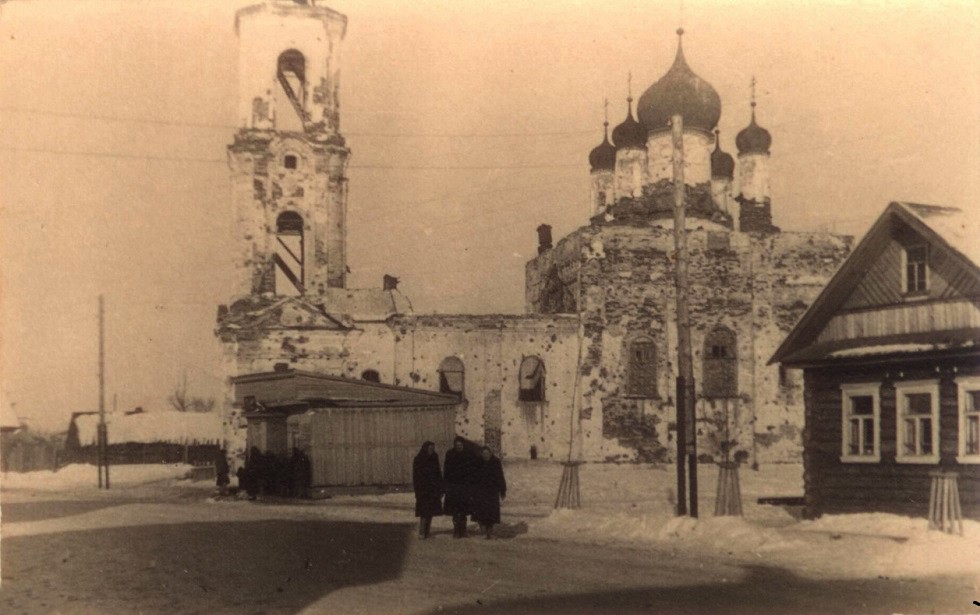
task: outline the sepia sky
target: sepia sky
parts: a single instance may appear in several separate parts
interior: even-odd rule
[[[734,135],[749,122],[749,79],[758,80],[758,120],[773,136],[771,169],[774,222],[787,230],[828,230],[861,235],[891,199],[954,205],[980,213],[980,8],[971,0],[898,2],[695,0],[665,2],[601,0],[482,1],[416,0],[411,2],[338,0],[327,4],[350,17],[341,68],[341,126],[351,148],[348,242],[351,287],[379,286],[385,272],[399,277],[417,312],[478,313],[523,311],[523,264],[535,253],[537,224],[550,223],[557,239],[586,222],[589,206],[588,151],[601,141],[603,97],[609,97],[612,127],[624,118],[627,73],[632,70],[635,98],[667,71],[676,49],[675,28],[683,24],[686,60],[722,96],[722,148],[735,155]],[[192,394],[218,396],[223,380],[213,328],[218,304],[230,301],[232,211],[226,150],[235,126],[237,65],[234,12],[251,1],[13,0],[0,4],[0,417],[7,423],[23,416],[38,428],[65,429],[70,411],[97,409],[97,295],[106,295],[107,407],[164,409],[167,395],[185,372]]]

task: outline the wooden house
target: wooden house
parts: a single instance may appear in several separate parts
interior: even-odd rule
[[[242,408],[247,423],[247,447],[257,447],[261,453],[288,456],[294,447],[306,452],[311,462],[311,486],[315,494],[327,487],[373,485],[383,486],[408,485],[412,480],[412,461],[424,441],[433,440],[441,454],[452,445],[457,407],[461,402],[459,396],[288,369],[233,377],[236,405]]]
[[[928,512],[932,474],[938,470],[957,472],[964,517],[980,518],[980,267],[980,238],[977,222],[959,209],[895,202],[888,206],[770,360],[788,368],[803,368],[805,388],[804,474],[806,514],[879,511],[925,516]]]

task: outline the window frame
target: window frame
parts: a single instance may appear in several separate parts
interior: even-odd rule
[[[958,435],[957,462],[961,464],[980,464],[980,452],[971,455],[966,452],[966,430],[968,399],[967,393],[971,391],[980,391],[980,376],[969,376],[955,378],[957,389],[957,413]],[[976,408],[970,414],[980,415],[980,408]]]
[[[437,369],[439,377],[439,389],[441,394],[452,395],[458,396],[461,400],[465,398],[466,382],[466,369],[465,364],[459,356],[451,355],[442,359]],[[456,373],[460,374],[460,391],[454,391],[450,390],[444,391],[442,385],[447,373]],[[454,360],[458,363],[460,369],[449,369],[446,365]],[[447,386],[449,390],[448,380],[446,380]]]
[[[928,296],[930,287],[930,276],[929,272],[930,252],[928,244],[917,244],[902,247],[902,269],[901,273],[903,294],[909,297],[921,297]],[[918,249],[922,249],[924,253],[924,259],[922,263],[922,273],[921,277],[922,289],[911,289],[909,283],[909,267],[911,262],[909,258],[909,251]]]
[[[880,398],[881,382],[871,382],[869,383],[849,383],[841,385],[841,449],[840,462],[845,463],[880,463],[881,457],[881,407]],[[873,402],[871,419],[873,423],[873,455],[850,455],[849,428],[852,417],[850,400],[854,397],[864,397],[870,396]]]
[[[940,457],[939,448],[940,444],[939,397],[939,380],[927,380],[903,381],[894,383],[895,393],[895,409],[896,463],[907,464],[938,464]],[[904,413],[904,395],[929,393],[931,397],[931,410],[929,416],[932,422],[931,439],[932,452],[926,455],[921,454],[909,455],[904,452],[904,424],[906,417]],[[925,415],[913,415],[920,418]],[[919,418],[915,424],[919,425]],[[918,430],[916,434],[918,441]]]
[[[545,362],[537,355],[525,355],[518,366],[517,382],[518,390],[517,401],[521,403],[543,403],[547,401],[547,371]],[[530,360],[536,360],[542,374],[539,381],[539,388],[527,389],[523,388],[522,384],[524,369],[524,363]],[[525,391],[537,391],[539,395],[540,399],[523,399]]]
[[[626,360],[625,397],[641,399],[661,399],[660,392],[658,353],[658,346],[653,337],[648,335],[636,335],[627,341],[625,346],[627,361]],[[649,345],[652,350],[652,360],[650,364],[652,368],[652,375],[647,379],[640,378],[637,373],[638,363],[634,361],[634,349],[641,344]],[[642,381],[649,383],[650,391],[641,391],[639,386]]]

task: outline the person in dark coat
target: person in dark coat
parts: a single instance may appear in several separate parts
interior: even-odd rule
[[[230,470],[224,449],[220,449],[216,452],[215,459],[216,485],[221,493],[224,494],[227,490],[227,488],[230,483]]]
[[[476,483],[472,500],[472,515],[474,520],[478,522],[485,533],[487,539],[491,538],[494,525],[500,523],[501,500],[505,498],[507,489],[500,459],[495,456],[489,447],[483,447],[481,452],[482,462],[476,472]]]
[[[413,460],[413,486],[416,500],[415,511],[415,516],[419,518],[419,538],[424,539],[429,536],[433,516],[438,516],[442,514],[442,473],[440,467],[439,458],[433,442],[427,440]]]
[[[453,516],[454,538],[461,538],[466,536],[466,527],[467,515],[470,514],[471,499],[476,480],[476,471],[479,466],[479,457],[467,448],[467,441],[461,437],[457,437],[454,441],[454,446],[446,454],[443,468],[446,485],[446,495],[444,505],[444,512]]]
[[[293,497],[306,498],[310,498],[311,472],[311,463],[309,458],[306,453],[297,447],[294,447],[292,457],[290,461],[291,475],[291,487],[290,492]]]

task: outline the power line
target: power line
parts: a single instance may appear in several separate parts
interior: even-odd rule
[[[561,164],[494,165],[397,165],[375,164],[351,164],[348,169],[371,170],[388,170],[449,171],[456,170],[551,169],[570,168],[581,169],[585,163]],[[0,151],[13,151],[89,157],[157,161],[187,162],[226,163],[226,159],[214,158],[204,158],[159,156],[144,154],[133,154],[110,152],[101,152],[78,150],[58,150],[46,148],[0,147]]]
[[[515,138],[538,137],[579,136],[598,132],[597,128],[583,129],[568,131],[546,131],[483,133],[464,133],[430,132],[414,133],[406,132],[388,133],[366,132],[344,132],[348,136],[375,138]],[[209,122],[197,122],[116,116],[26,109],[11,107],[0,107],[1,111],[34,115],[38,115],[128,123],[215,129],[226,130],[238,130],[242,126]]]

